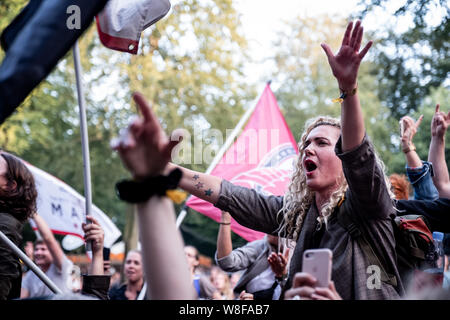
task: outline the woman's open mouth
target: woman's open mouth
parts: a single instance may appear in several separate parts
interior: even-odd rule
[[[305,159],[307,160],[304,160],[304,167],[306,171],[306,175],[310,177],[317,168],[317,166],[315,162],[309,159]]]

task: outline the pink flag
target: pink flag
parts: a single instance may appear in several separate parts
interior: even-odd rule
[[[212,170],[211,175],[218,176],[238,185],[254,189],[263,194],[284,195],[290,179],[293,167],[293,162],[298,152],[295,140],[277,104],[276,99],[268,84],[265,89],[242,133],[225,154],[216,167]],[[193,196],[187,201],[187,206],[215,220],[220,222],[221,211],[210,203]],[[262,238],[265,234],[241,226],[232,218],[231,227],[233,231],[248,241],[251,241]]]

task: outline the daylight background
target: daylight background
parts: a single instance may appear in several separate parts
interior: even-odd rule
[[[167,132],[182,126],[193,133],[194,127],[202,129],[201,134],[190,137],[218,150],[221,142],[208,135],[211,129],[219,129],[225,137],[226,130],[234,128],[246,109],[253,106],[268,80],[294,136],[298,139],[306,119],[319,114],[340,115],[339,105],[330,102],[338,95],[338,89],[320,45],[324,41],[337,51],[348,20],[362,19],[365,30],[364,42],[374,39],[374,45],[361,66],[359,77],[359,90],[368,131],[387,167],[388,173],[404,173],[405,159],[400,151],[398,120],[406,114],[416,118],[423,113],[424,120],[415,138],[415,143],[421,158],[426,160],[430,138],[430,122],[436,102],[447,112],[450,108],[449,52],[450,16],[448,2],[439,0],[397,1],[373,0],[317,1],[283,0],[172,0],[172,9],[166,17],[143,33],[137,56],[116,52],[101,46],[94,22],[80,40],[80,45],[88,110],[89,138],[92,178],[93,202],[112,218],[123,234],[123,239],[129,244],[135,232],[132,209],[117,199],[114,190],[115,181],[128,176],[116,154],[110,150],[109,142],[127,123],[136,110],[131,102],[131,92],[141,91],[152,104]],[[0,128],[0,146],[64,181],[83,194],[83,169],[73,60],[70,51],[47,79],[40,84],[13,115]],[[203,255],[213,257],[218,229],[217,223],[190,209],[181,229],[186,243],[198,247]],[[0,30],[4,29],[25,4],[25,0],[0,0]],[[186,166],[199,171],[207,170],[208,163]],[[234,247],[246,243],[239,236],[233,235]],[[25,232],[25,240],[34,237],[29,228]],[[450,147],[445,153],[450,160]]]

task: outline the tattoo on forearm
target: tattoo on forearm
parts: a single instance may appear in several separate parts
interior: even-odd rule
[[[204,184],[200,182],[199,182],[194,186],[198,189],[199,189],[203,188]]]
[[[200,181],[200,176],[197,174],[195,174],[192,178],[198,183],[194,184],[194,187],[199,190],[203,189],[205,186],[205,184]],[[206,190],[204,190],[205,196],[211,196],[213,194],[213,190],[210,188]]]

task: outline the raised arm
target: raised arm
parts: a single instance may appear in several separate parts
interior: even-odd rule
[[[39,233],[46,245],[51,254],[53,259],[53,263],[54,263],[58,270],[61,270],[65,255],[60,245],[54,236],[51,230],[48,225],[42,217],[36,212],[32,218],[36,225]]]
[[[84,237],[86,242],[90,241],[92,244],[92,260],[88,270],[88,275],[104,275],[103,252],[104,232],[97,220],[90,216],[85,217],[92,223],[85,224],[87,223],[82,224],[83,231],[86,233]]]
[[[433,181],[439,193],[439,196],[445,198],[450,198],[450,182],[449,173],[445,158],[445,135],[450,123],[450,111],[446,114],[438,109],[441,107],[437,103],[435,113],[432,120],[431,129],[432,134],[428,158],[429,161],[433,163],[434,173]]]
[[[228,212],[222,211],[221,214],[221,218],[220,225],[218,233],[217,242],[217,258],[220,259],[231,254],[232,250],[233,250],[232,246],[231,231],[231,216]]]
[[[109,290],[111,275],[104,275],[103,245],[104,247],[104,232],[98,221],[94,217],[88,216],[85,218],[92,223],[83,223],[82,228],[85,233],[84,238],[87,243],[89,240],[92,245],[92,260],[88,270],[88,274],[83,274],[82,279],[82,294],[93,296],[102,300],[108,300],[108,288]]]
[[[137,203],[140,240],[142,247],[145,275],[148,282],[147,294],[150,299],[195,299],[195,294],[183,248],[183,241],[179,232],[176,227],[173,203],[165,196],[152,195],[147,200]],[[169,140],[162,129],[156,117],[142,95],[138,93],[133,96],[143,117],[135,120],[130,126],[128,139],[112,147],[117,150],[124,164],[133,176],[136,181],[146,180],[163,174],[171,155],[172,150],[178,142]]]
[[[414,190],[414,199],[419,200],[433,200],[439,197],[438,192],[432,181],[432,164],[426,161],[422,161],[418,155],[415,147],[413,143],[413,138],[417,131],[419,126],[423,118],[422,114],[416,122],[410,117],[408,116],[403,117],[400,121],[401,135],[401,146],[407,162],[406,171],[408,178],[412,185]]]
[[[180,169],[183,173],[181,181],[179,183],[179,187],[192,194],[213,204],[217,202],[222,179],[217,177],[187,169],[172,163],[170,163],[172,150],[182,140],[182,136],[178,135],[176,131],[173,132],[170,139],[166,136],[153,112],[141,94],[136,93],[133,98],[139,106],[142,106],[143,118],[135,120],[128,129],[128,134],[123,140],[118,140],[112,145],[113,149],[119,150],[124,164],[130,171],[133,175],[134,179],[139,180],[145,179],[148,172],[161,172],[168,173],[176,168]],[[145,141],[146,145],[139,145],[139,140]]]
[[[186,300],[195,299],[195,292],[192,284],[188,266],[183,249],[183,240],[176,226],[175,215],[173,204],[169,198],[154,196],[147,201],[138,204],[138,223],[140,239],[142,247],[146,280],[148,281],[147,292],[149,299],[156,300],[177,300],[181,299]]]
[[[419,126],[423,118],[422,114],[417,121],[416,123],[411,117],[407,116],[403,117],[400,121],[401,131],[401,141],[402,151],[404,152],[408,167],[413,168],[422,166],[422,162],[416,151],[415,147],[412,140],[417,131]]]
[[[363,140],[365,134],[365,130],[363,116],[357,92],[357,77],[360,64],[362,60],[372,45],[372,41],[369,41],[365,47],[359,52],[363,35],[363,28],[358,20],[352,32],[353,22],[349,22],[340,49],[336,55],[333,54],[329,46],[324,43],[321,45],[327,56],[332,71],[338,82],[339,88],[341,92],[342,105],[341,112],[342,140],[342,148],[344,152],[352,149],[360,145]]]
[[[358,215],[363,212],[365,217],[378,218],[386,218],[392,207],[391,201],[385,180],[385,176],[377,157],[373,146],[365,135],[365,129],[363,115],[357,91],[357,77],[360,64],[372,44],[372,40],[359,52],[363,35],[363,28],[358,20],[352,31],[353,22],[348,24],[339,52],[334,56],[327,44],[322,44],[334,76],[337,80],[341,91],[341,96],[339,100],[341,104],[341,136],[336,145],[335,151],[342,162],[344,174],[349,187],[347,192],[351,195],[347,198]]]
[[[215,205],[218,200],[220,191],[221,183],[223,179],[218,177],[207,174],[194,171],[177,165],[172,163],[168,163],[165,171],[168,172],[175,168],[179,168],[183,173],[182,179],[180,180],[179,187],[189,193],[198,197]]]

